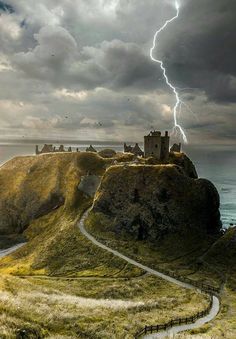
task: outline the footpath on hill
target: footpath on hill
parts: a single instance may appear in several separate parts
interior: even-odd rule
[[[106,251],[107,251],[133,265],[153,275],[175,284],[181,287],[189,289],[196,289],[196,287],[188,283],[183,282],[177,279],[157,271],[142,264],[124,255],[116,250],[110,248],[103,244],[97,240],[90,234],[87,231],[84,224],[90,210],[87,210],[83,215],[78,224],[78,226],[82,234],[88,239],[95,245]],[[176,326],[173,326],[172,328],[162,332],[143,336],[143,338],[147,339],[164,338],[169,335],[173,335],[183,331],[194,329],[200,327],[214,319],[217,315],[220,309],[220,302],[218,297],[213,296],[212,302],[212,306],[210,312],[205,316],[197,320],[193,323]],[[0,251],[0,259],[12,253],[24,245],[24,243],[20,243],[10,248]]]
[[[85,221],[88,216],[90,210],[87,210],[79,221],[78,226],[82,234],[94,244],[102,249],[107,251],[120,258],[135,266],[140,268],[147,272],[163,279],[167,281],[175,284],[181,287],[189,289],[196,289],[196,287],[190,284],[179,281],[179,280],[148,267],[126,256],[115,250],[108,247],[97,240],[90,234],[89,234],[85,228]],[[218,297],[213,296],[212,301],[212,306],[210,312],[205,316],[197,320],[196,322],[189,324],[177,326],[174,326],[170,329],[156,334],[146,335],[142,337],[146,339],[163,338],[169,335],[176,334],[183,331],[189,330],[200,327],[214,319],[217,315],[220,309],[220,302]]]
[[[2,258],[12,253],[24,245],[26,244],[24,243],[20,243],[22,244],[18,244],[11,247],[7,249],[1,250],[0,251],[0,258]]]

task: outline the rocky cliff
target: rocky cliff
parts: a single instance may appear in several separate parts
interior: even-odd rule
[[[44,269],[51,274],[74,271],[77,266],[82,267],[84,263],[81,252],[87,253],[90,245],[82,247],[83,241],[76,226],[76,220],[92,202],[94,192],[102,177],[102,181],[97,192],[93,210],[108,220],[109,230],[115,232],[118,237],[122,232],[127,233],[137,239],[148,239],[155,241],[170,233],[177,233],[184,236],[186,230],[191,232],[195,231],[202,235],[217,232],[220,226],[218,207],[219,199],[217,191],[209,181],[201,179],[195,179],[191,177],[194,172],[194,167],[188,158],[181,154],[174,154],[170,160],[179,164],[155,165],[146,165],[147,159],[134,159],[133,154],[117,154],[115,158],[102,158],[97,153],[79,153],[47,154],[38,156],[18,157],[11,160],[0,168],[0,247],[8,247],[7,238],[14,242],[15,238],[10,238],[16,234],[23,234],[28,242],[26,246],[18,251],[11,259],[7,258],[1,261],[0,269],[9,270],[18,274],[26,274]]]
[[[182,168],[182,169],[186,175],[192,178],[198,178],[198,175],[195,167],[193,163],[185,153],[174,152],[170,152],[168,162],[167,160],[166,164],[173,164],[178,166]],[[152,158],[144,159],[143,163],[145,164],[152,165],[159,165],[163,163],[161,161],[151,157]]]
[[[93,211],[101,213],[110,220],[111,230],[117,233],[125,231],[131,234],[137,239],[148,239],[155,241],[170,233],[177,232],[184,235],[185,232],[189,230],[203,234],[213,234],[218,232],[221,226],[219,208],[219,195],[212,183],[204,179],[194,179],[195,175],[193,172],[188,177],[186,169],[174,164],[166,165],[140,165],[114,166],[109,168],[106,172],[96,196]]]
[[[85,192],[90,187],[87,183],[92,179],[96,181],[94,188],[98,186],[101,177],[105,172],[94,206],[94,211],[100,212],[109,217],[113,223],[113,227],[116,232],[123,230],[134,233],[136,238],[146,238],[155,239],[164,235],[170,231],[176,230],[180,231],[190,227],[200,231],[213,233],[219,230],[220,225],[219,216],[219,197],[217,191],[209,181],[197,178],[195,167],[187,156],[182,153],[170,153],[170,164],[162,165],[155,165],[155,159],[138,159],[132,165],[133,157],[128,154],[119,154],[116,158],[104,159],[95,153],[67,153],[63,154],[47,154],[39,156],[18,157],[5,164],[0,170],[0,235],[21,234],[29,225],[31,221],[43,216],[62,206],[73,208],[77,203],[78,190]],[[124,160],[126,164],[122,164]]]
[[[95,154],[89,153],[66,153],[64,154],[47,154],[38,156],[18,157],[11,160],[1,167],[0,172],[0,235],[18,233],[22,233],[29,225],[31,221],[43,216],[54,210],[62,206],[66,208],[70,207],[73,208],[73,204],[76,204],[76,197],[78,193],[78,187],[82,176],[89,174],[103,174],[106,167],[106,162],[102,158]]]

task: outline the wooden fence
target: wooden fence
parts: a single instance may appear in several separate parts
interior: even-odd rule
[[[139,332],[135,335],[135,339],[139,338],[142,335],[150,333],[157,333],[162,331],[166,331],[174,326],[193,323],[197,320],[209,314],[213,304],[213,295],[219,295],[220,291],[220,288],[214,287],[208,284],[201,282],[195,281],[186,277],[181,276],[176,273],[172,271],[160,269],[157,270],[164,274],[165,274],[174,278],[182,282],[193,286],[206,293],[210,295],[211,299],[209,306],[204,310],[190,317],[180,318],[174,319],[165,324],[156,325],[150,326],[146,326]]]
[[[209,314],[212,308],[213,304],[213,297],[211,294],[211,300],[208,307],[204,310],[200,312],[199,312],[193,316],[188,317],[178,318],[172,320],[167,323],[163,324],[150,326],[146,326],[138,333],[135,336],[136,339],[140,337],[142,335],[155,333],[168,330],[174,326],[190,324],[195,322],[199,319]]]
[[[207,293],[211,295],[216,294],[217,296],[220,292],[220,287],[215,287],[210,285],[203,282],[196,281],[191,279],[187,277],[184,277],[180,275],[175,272],[169,270],[165,270],[160,268],[158,268],[158,271],[173,278],[182,282],[193,286],[201,290],[202,291]]]

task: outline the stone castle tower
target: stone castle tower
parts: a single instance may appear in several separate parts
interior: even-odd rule
[[[165,136],[161,136],[161,132],[159,131],[151,131],[148,136],[144,136],[144,155],[146,158],[149,157],[155,157],[156,159],[165,161],[168,160],[169,156],[169,150],[170,138],[168,134],[168,131],[165,132]]]

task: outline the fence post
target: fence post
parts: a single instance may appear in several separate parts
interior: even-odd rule
[[[189,322],[193,322],[192,323],[198,319],[208,314],[212,307],[213,303],[213,296],[211,295],[210,303],[206,309],[200,312],[200,311],[196,314],[192,316],[184,318],[171,319],[168,323],[163,324],[154,326],[149,326],[145,325],[144,329],[140,333],[136,335],[136,339],[137,338],[142,334],[147,334],[151,331],[151,335],[154,331],[158,332],[162,330],[166,330],[173,327],[176,323],[176,325],[179,324],[179,325],[184,324],[188,324]],[[203,285],[203,284],[201,285],[205,287],[207,287]],[[207,285],[208,289],[210,288]]]

